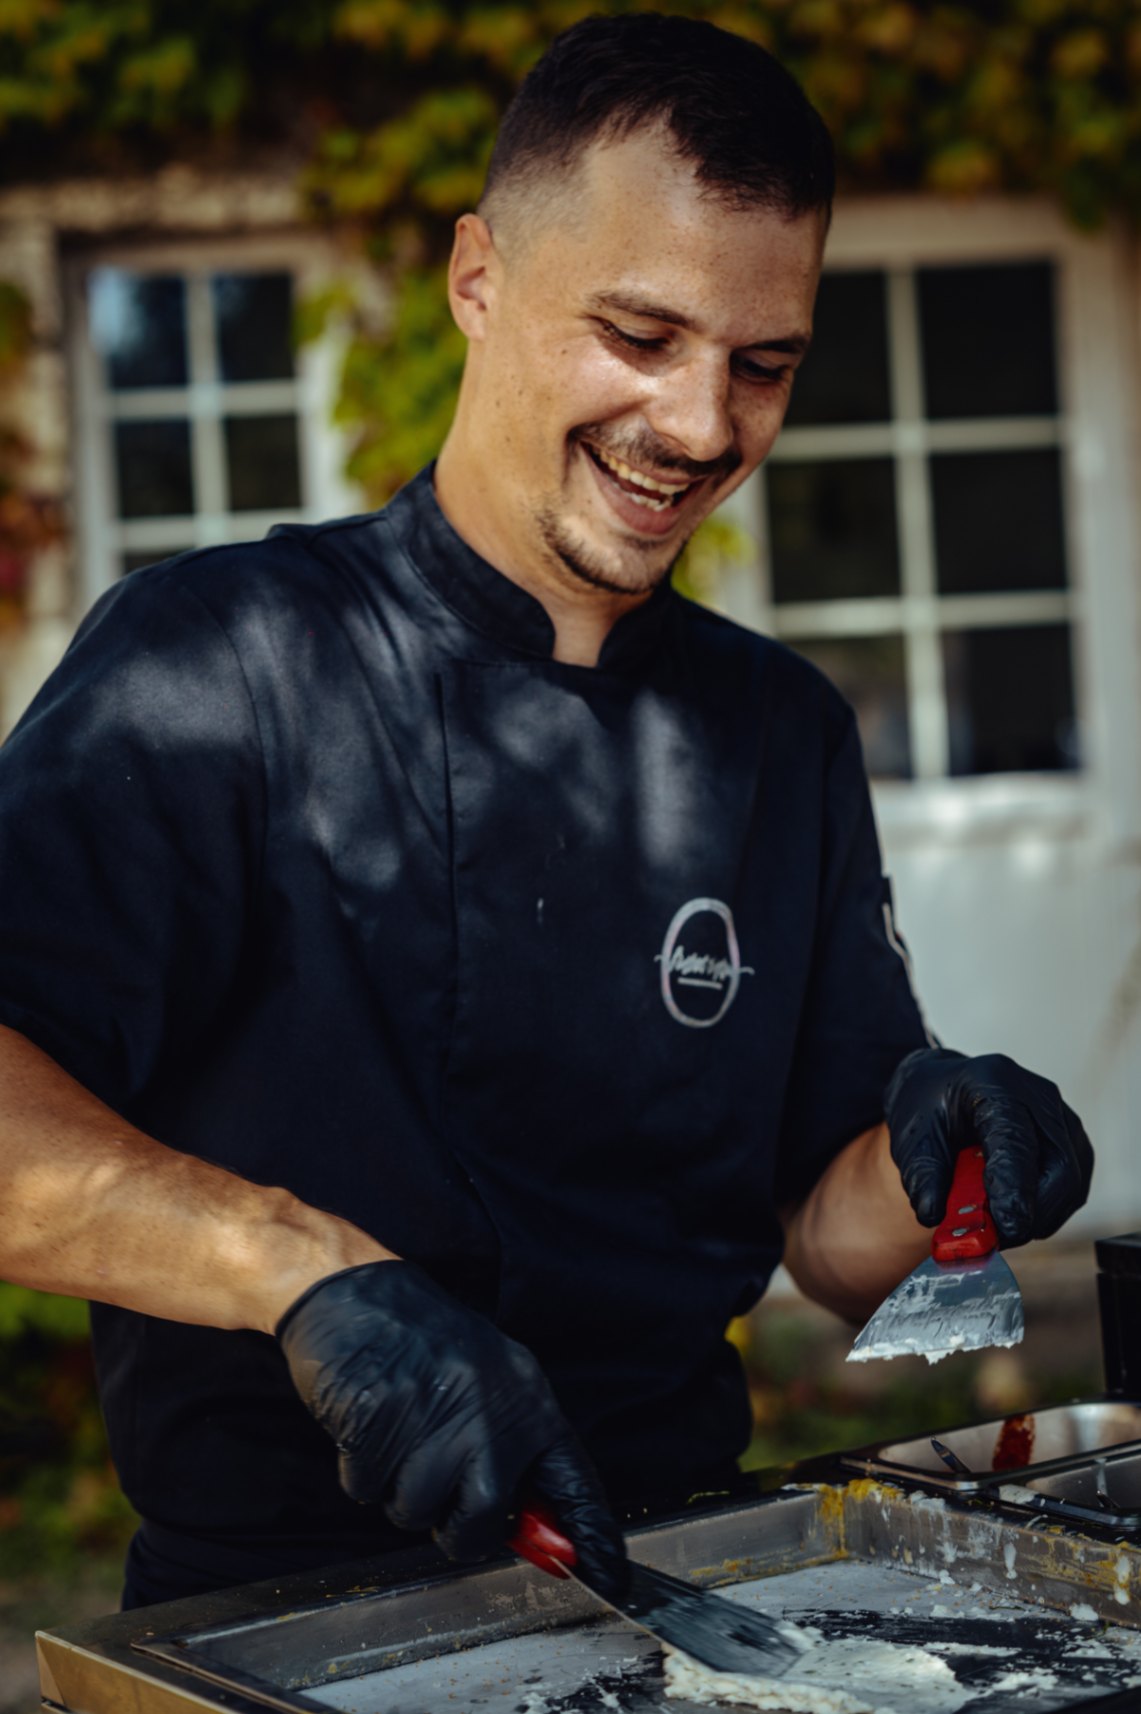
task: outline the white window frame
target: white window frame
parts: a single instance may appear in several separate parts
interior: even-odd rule
[[[119,578],[123,553],[152,550],[156,559],[182,548],[258,538],[279,521],[317,521],[361,510],[363,497],[344,476],[345,438],[330,422],[341,348],[335,335],[299,349],[292,380],[223,384],[215,370],[216,346],[210,276],[225,272],[266,271],[291,273],[298,296],[320,287],[339,262],[320,235],[238,237],[206,235],[180,243],[113,244],[87,250],[67,261],[64,272],[72,389],[76,520],[79,544],[77,602],[80,613]],[[101,360],[89,337],[86,278],[103,266],[183,277],[187,287],[188,385],[109,391],[103,383]],[[113,425],[118,421],[189,417],[196,512],[186,517],[126,520],[117,517],[112,448]],[[261,414],[297,414],[301,505],[289,510],[227,512],[225,501],[224,416]]]
[[[936,777],[946,746],[946,711],[938,633],[933,622],[934,556],[923,481],[896,481],[904,586],[900,596],[861,602],[858,616],[844,603],[781,604],[780,630],[837,635],[899,629],[903,602],[922,623],[907,654],[920,668],[908,702],[917,779],[875,782],[876,805],[883,832],[895,844],[1044,827],[1096,834],[1114,847],[1141,839],[1141,598],[1141,532],[1138,519],[1137,306],[1127,237],[1116,228],[1092,236],[1079,233],[1048,203],[999,198],[967,203],[922,196],[841,201],[827,245],[825,268],[886,270],[892,302],[894,422],[855,428],[789,427],[773,457],[848,450],[849,439],[903,461],[921,461],[925,450],[1043,445],[1060,447],[1069,587],[1066,591],[938,598],[942,615],[960,625],[1066,620],[1073,639],[1075,710],[1081,732],[1083,763],[1079,772]],[[1056,417],[969,423],[921,420],[914,361],[898,348],[901,329],[915,352],[913,269],[928,265],[968,265],[1045,259],[1055,263],[1059,405]],[[775,630],[768,586],[766,519],[758,475],[731,503],[735,520],[756,542],[756,559],[732,571],[719,606],[763,632]]]

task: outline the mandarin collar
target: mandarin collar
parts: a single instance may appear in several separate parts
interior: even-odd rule
[[[421,578],[467,626],[501,646],[538,658],[551,659],[555,640],[554,626],[540,602],[476,553],[447,520],[434,493],[434,462],[412,479],[388,505],[385,511],[402,549]],[[667,578],[644,603],[621,616],[605,639],[598,664],[599,670],[620,671],[640,662],[658,642],[666,616],[677,600]]]

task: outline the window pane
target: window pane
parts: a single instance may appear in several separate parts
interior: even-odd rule
[[[124,552],[121,556],[121,564],[120,575],[127,575],[137,570],[152,566],[185,552],[191,551],[192,544],[187,543],[177,547],[158,547],[148,550]]]
[[[880,271],[824,273],[821,280],[815,312],[812,348],[797,373],[786,421],[790,425],[885,422],[891,415],[886,314],[885,277]]]
[[[773,598],[777,602],[808,601],[898,594],[899,578],[893,463],[890,459],[773,462],[766,469]]]
[[[225,418],[224,425],[231,511],[294,509],[301,506],[300,472],[296,418],[291,414],[270,416],[243,416]]]
[[[1054,448],[1021,451],[936,455],[930,463],[938,590],[944,594],[1064,588],[1067,583],[1059,453]]]
[[[178,516],[193,513],[194,505],[189,423],[184,420],[118,422],[114,429],[118,492],[118,515],[123,518]]]
[[[898,635],[849,638],[781,638],[819,667],[852,703],[855,710],[869,773],[874,777],[910,777],[912,771],[908,722],[903,639]]]
[[[185,290],[181,277],[133,274],[120,269],[98,268],[87,278],[91,337],[105,361],[108,385],[113,390],[161,386],[183,386],[187,380]]]
[[[292,340],[292,282],[288,273],[240,273],[214,276],[212,284],[217,331],[219,375],[226,382],[285,379],[294,376]]]
[[[1074,710],[1069,628],[1057,625],[1021,628],[1002,628],[945,633],[943,641],[951,746],[951,774],[958,775],[1013,771],[1070,770],[1081,765]]]
[[[920,269],[918,285],[926,408],[929,419],[1051,414],[1057,410],[1054,346],[1053,265],[1042,263]]]

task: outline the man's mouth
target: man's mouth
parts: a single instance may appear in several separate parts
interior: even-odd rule
[[[679,506],[686,496],[698,486],[698,481],[670,481],[633,468],[620,459],[583,440],[582,445],[593,460],[633,503],[651,512],[659,513]]]

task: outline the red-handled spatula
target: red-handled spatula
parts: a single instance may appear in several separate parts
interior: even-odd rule
[[[933,1363],[956,1351],[1014,1345],[1023,1339],[1024,1323],[1021,1293],[1014,1275],[997,1250],[998,1236],[990,1215],[983,1179],[983,1151],[974,1145],[962,1151],[957,1159],[945,1217],[932,1236],[932,1256],[913,1271],[881,1305],[855,1340],[847,1361],[863,1361],[920,1353]]]
[[[689,1656],[717,1672],[773,1677],[783,1674],[811,1643],[797,1628],[633,1561],[629,1561],[630,1582],[620,1602],[598,1594],[580,1574],[573,1544],[561,1534],[554,1519],[540,1507],[524,1509],[508,1546],[543,1570],[557,1577],[572,1577],[609,1606],[665,1644]]]

